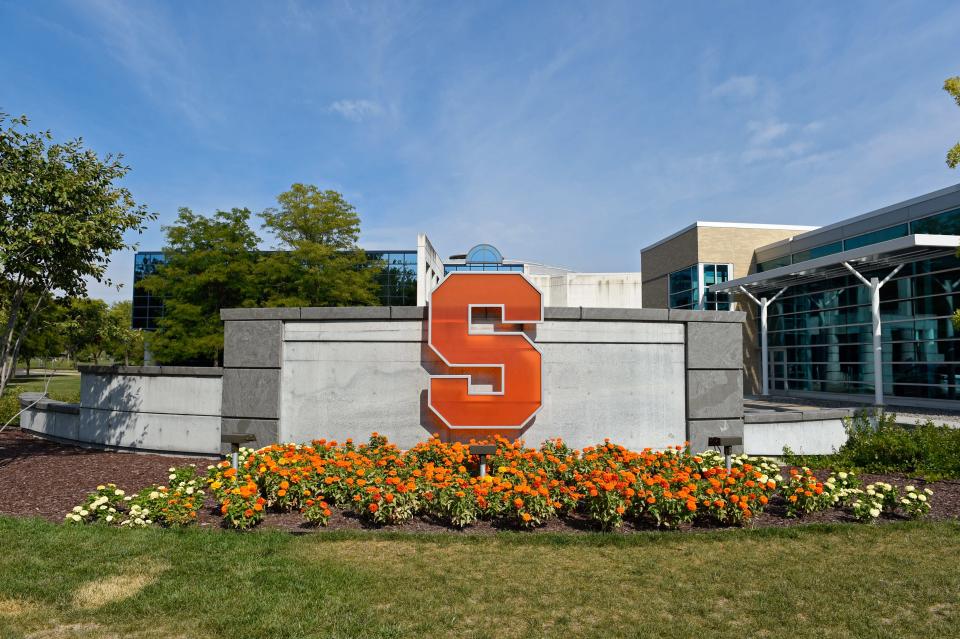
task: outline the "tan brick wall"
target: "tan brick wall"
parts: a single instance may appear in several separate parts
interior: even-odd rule
[[[698,259],[697,227],[641,253],[641,263],[643,306],[647,308],[668,308],[668,291],[667,276],[672,272],[696,263]]]
[[[803,231],[792,229],[772,229],[737,227],[720,227],[698,226],[664,243],[642,252],[643,306],[650,308],[666,308],[668,304],[668,290],[667,277],[670,273],[695,263],[733,263],[733,278],[743,277],[755,271],[755,250],[759,247],[799,234]],[[745,310],[747,314],[744,330],[744,393],[760,393],[760,357],[756,306],[741,294],[736,296],[739,310]]]

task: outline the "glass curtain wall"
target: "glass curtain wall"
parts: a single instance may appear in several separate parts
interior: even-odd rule
[[[769,308],[769,349],[782,349],[786,374],[772,378],[773,389],[872,395],[873,391],[872,320],[869,289],[851,275],[791,287]],[[889,396],[938,399],[960,399],[960,338],[950,318],[960,306],[960,261],[954,255],[909,263],[881,289],[882,349],[884,393]],[[892,269],[861,272],[866,277],[886,277]]]
[[[369,263],[375,266],[378,262],[383,266],[383,270],[377,275],[377,280],[380,285],[380,304],[386,306],[411,306],[416,304],[417,251],[365,251]]]
[[[733,268],[731,264],[720,264],[700,263],[671,273],[668,278],[669,308],[678,309],[713,310],[731,310],[730,294],[726,293],[711,293],[706,289],[711,285],[727,281],[732,277]]]
[[[137,252],[135,256],[133,279],[132,322],[132,329],[156,330],[159,319],[163,317],[164,311],[163,299],[152,295],[143,289],[139,284],[141,280],[155,272],[158,265],[165,263],[164,253],[160,252]]]

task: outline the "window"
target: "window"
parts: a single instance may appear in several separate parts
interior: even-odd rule
[[[730,295],[726,293],[711,293],[706,289],[711,285],[727,281],[732,278],[733,268],[731,264],[707,264],[701,263],[674,272],[669,275],[668,282],[669,308],[682,309],[713,310],[731,310],[731,304]]]
[[[849,274],[792,286],[769,307],[769,348],[783,350],[787,377],[784,383],[792,390],[864,394],[872,394],[874,381],[870,297],[868,289]],[[881,290],[882,346],[884,393],[889,396],[960,400],[960,332],[955,329],[951,320],[954,310],[960,309],[960,262],[953,255],[910,262]],[[891,271],[887,268],[864,275],[884,277]]]
[[[790,265],[791,263],[791,257],[789,254],[763,262],[757,264],[757,272],[763,272]]]
[[[792,254],[792,263],[795,264],[820,257],[840,252],[843,250],[843,241],[839,241],[829,244],[816,247],[803,251]]]
[[[944,212],[939,214],[913,221],[910,224],[911,233],[920,234],[960,235],[960,208],[955,210]]]
[[[844,250],[848,250],[865,246],[901,237],[908,235],[908,223],[901,224],[876,231],[869,232],[843,240]]]

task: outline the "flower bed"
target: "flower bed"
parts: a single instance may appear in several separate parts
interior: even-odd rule
[[[365,445],[318,440],[306,445],[273,445],[257,451],[242,449],[238,470],[225,461],[209,467],[205,487],[215,498],[227,526],[246,530],[262,522],[267,512],[299,512],[305,520],[319,526],[327,525],[335,506],[373,525],[398,525],[420,515],[447,526],[464,527],[479,521],[494,521],[510,527],[534,528],[557,518],[582,518],[601,530],[615,529],[625,522],[661,528],[676,528],[692,523],[743,525],[753,520],[777,494],[785,500],[788,516],[796,517],[831,508],[848,509],[858,520],[874,520],[882,513],[897,510],[910,517],[923,517],[929,512],[928,491],[906,490],[902,498],[894,486],[873,484],[861,490],[853,473],[838,473],[821,482],[809,469],[793,470],[786,481],[779,473],[779,466],[771,460],[738,456],[728,472],[719,453],[692,454],[681,445],[664,451],[633,451],[609,442],[579,450],[568,448],[561,440],[546,441],[538,450],[497,437],[495,453],[487,458],[488,475],[477,477],[478,460],[465,444],[441,442],[436,436],[403,452],[375,433]],[[85,504],[67,515],[67,521],[78,523],[119,523],[135,521],[137,525],[184,525],[194,521],[203,496],[195,478],[184,468],[171,469],[171,486],[154,486],[125,501],[103,501],[99,490]],[[90,510],[93,503],[115,509],[109,521]]]

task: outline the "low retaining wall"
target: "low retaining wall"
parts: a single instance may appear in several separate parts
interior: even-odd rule
[[[102,446],[166,452],[217,455],[220,451],[220,408],[222,393],[222,370],[218,368],[187,367],[81,366],[81,401],[79,405],[45,400],[21,415],[21,428],[57,438]],[[35,401],[37,395],[23,394],[20,405],[26,406]]]
[[[761,411],[745,414],[744,419],[744,452],[752,455],[781,456],[786,445],[796,454],[819,455],[832,454],[848,440],[843,420],[853,415],[853,409],[815,409],[799,411]]]

